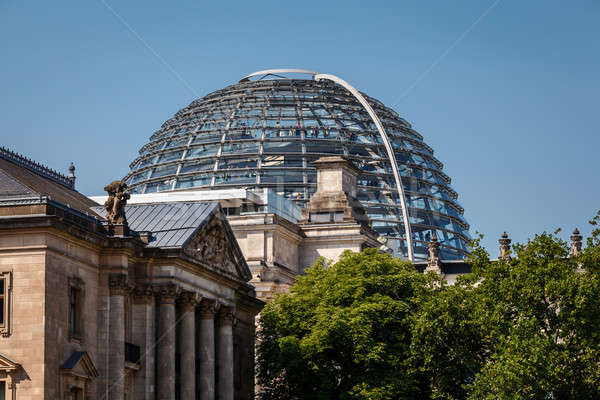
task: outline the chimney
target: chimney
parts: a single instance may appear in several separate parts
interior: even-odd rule
[[[311,197],[309,202],[303,212],[303,222],[318,223],[326,223],[357,222],[366,224],[368,220],[360,202],[356,199],[357,189],[357,178],[363,172],[348,160],[341,156],[327,156],[318,159],[311,164],[317,169],[317,190]]]

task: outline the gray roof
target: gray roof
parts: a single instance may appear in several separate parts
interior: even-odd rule
[[[64,182],[67,178],[50,169],[0,147],[0,200],[14,200],[28,198],[39,198],[45,196],[70,208],[89,214],[95,214],[90,207],[99,205]]]
[[[72,180],[68,177],[48,167],[4,147],[0,146],[0,157],[32,172],[47,179],[64,186],[70,189],[74,190],[74,180]]]
[[[87,352],[81,351],[74,351],[71,355],[60,367],[62,369],[71,369],[75,367],[76,365],[86,353]]]
[[[0,197],[3,198],[15,197],[34,196],[38,194],[33,191],[28,187],[4,172],[1,168],[0,171]]]
[[[126,206],[126,216],[130,229],[138,232],[147,231],[153,232],[148,247],[180,247],[214,214],[219,207],[219,203],[211,202],[178,202],[173,203],[135,204]],[[104,207],[93,207],[94,211],[101,214],[105,213]]]

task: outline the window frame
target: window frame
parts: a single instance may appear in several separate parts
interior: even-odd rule
[[[3,321],[0,321],[0,334],[4,337],[10,336],[11,330],[11,320],[12,298],[12,271],[0,271],[0,279],[4,289],[2,294],[3,300]]]
[[[70,277],[69,281],[67,297],[68,303],[67,327],[69,334],[69,340],[74,340],[82,343],[83,335],[83,329],[84,325],[83,320],[83,305],[85,296],[84,287],[84,281],[78,277]],[[73,308],[72,303],[73,295],[75,295],[75,303]],[[74,311],[75,315],[72,314]]]

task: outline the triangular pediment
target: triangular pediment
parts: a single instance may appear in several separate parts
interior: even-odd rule
[[[81,377],[91,379],[98,376],[98,372],[90,358],[87,352],[83,351],[75,351],[60,368],[63,373],[67,373]]]
[[[4,371],[8,372],[13,371],[19,368],[20,365],[7,357],[0,354],[0,371]]]
[[[220,210],[207,219],[207,220],[186,242],[183,247],[183,253],[199,261],[214,271],[220,273],[228,275],[240,280],[247,281],[251,279],[251,274],[230,226],[222,212]]]

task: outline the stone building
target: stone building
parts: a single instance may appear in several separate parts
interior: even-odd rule
[[[104,220],[104,208],[74,190],[74,168],[65,176],[5,149],[0,149],[0,399],[212,399],[247,399],[253,396],[254,318],[263,305],[248,282],[253,277],[219,203],[134,204],[121,207],[115,197],[126,203],[126,196],[119,191],[107,205],[111,221]]]
[[[245,259],[252,273],[251,283],[256,288],[257,298],[268,302],[278,293],[286,293],[293,283],[296,276],[300,275],[320,257],[336,261],[344,250],[360,251],[368,247],[382,247],[378,234],[370,226],[364,209],[356,198],[358,169],[348,160],[340,156],[318,158],[313,164],[317,171],[317,189],[303,210],[293,203],[267,189],[262,192],[255,192],[248,190],[202,190],[144,194],[132,194],[129,203],[138,205],[161,204],[190,204],[209,201],[220,203],[227,214],[227,218]],[[97,202],[105,202],[106,196],[92,197]]]

